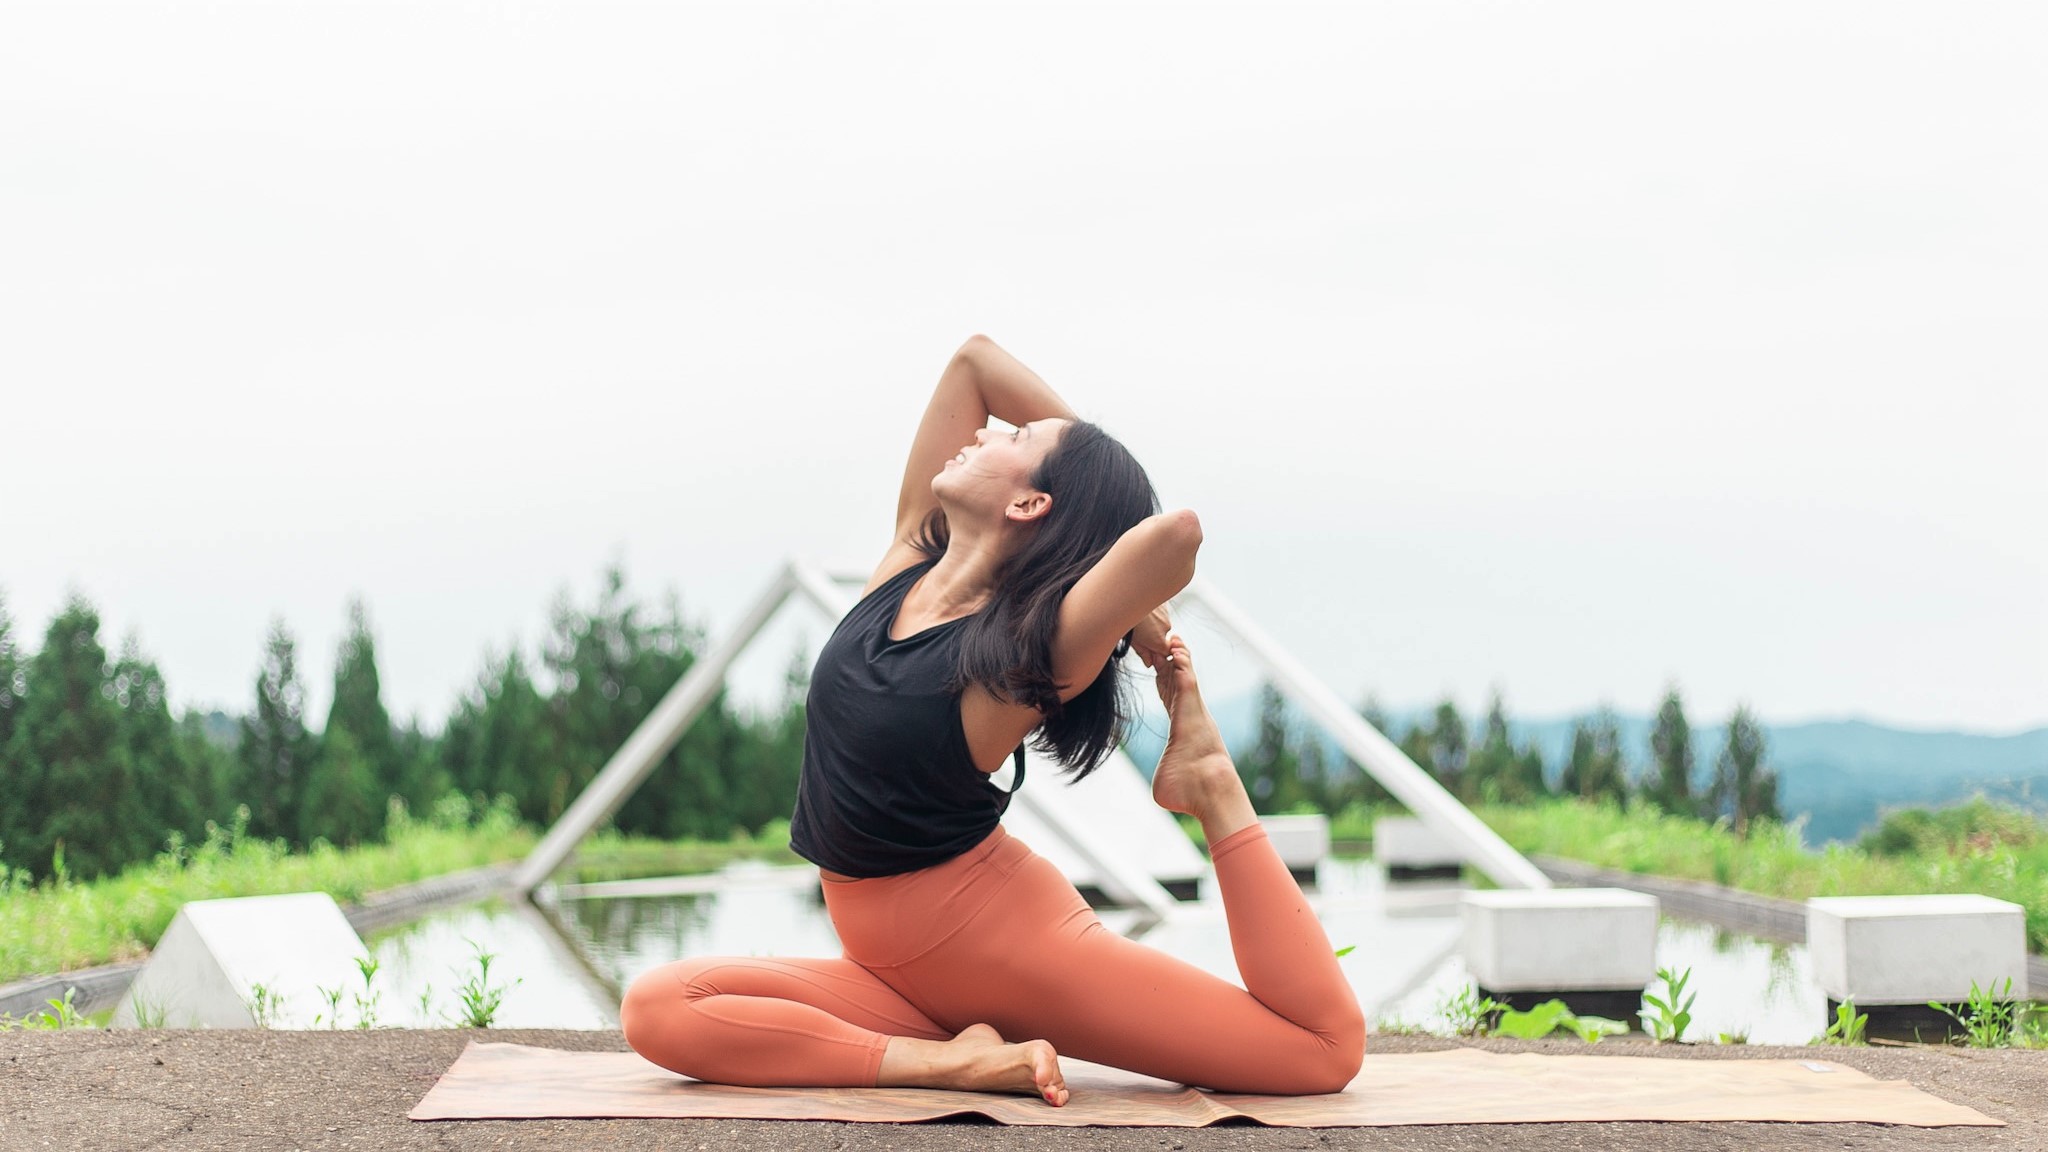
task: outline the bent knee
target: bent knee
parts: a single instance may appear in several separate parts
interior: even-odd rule
[[[1321,1050],[1307,1071],[1302,1094],[1326,1094],[1340,1092],[1355,1079],[1362,1065],[1367,1039],[1367,1027],[1362,1012],[1355,1009],[1329,1031],[1322,1034]]]
[[[699,977],[722,962],[720,957],[699,957],[667,963],[642,973],[630,983],[620,1004],[620,1027],[630,1048],[673,1069],[673,1051],[692,1017],[691,1003],[705,994]]]

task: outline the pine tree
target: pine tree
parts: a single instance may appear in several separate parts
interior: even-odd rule
[[[1437,705],[1429,735],[1430,758],[1434,773],[1446,789],[1462,800],[1471,800],[1473,795],[1467,773],[1469,765],[1470,743],[1466,725],[1453,700],[1447,697]]]
[[[1622,755],[1618,720],[1610,708],[1603,706],[1593,716],[1574,721],[1572,745],[1560,783],[1561,793],[1591,800],[1606,798],[1617,804],[1625,803],[1628,796],[1627,771]]]
[[[388,810],[385,798],[388,794],[377,784],[375,768],[359,747],[348,725],[334,725],[322,736],[313,769],[306,775],[297,838],[308,845],[321,838],[334,845],[345,846],[373,840],[382,832]]]
[[[1644,788],[1644,795],[1665,811],[1674,815],[1693,816],[1698,814],[1699,806],[1692,789],[1694,757],[1689,726],[1685,717],[1679,692],[1675,686],[1668,690],[1659,708],[1650,738],[1653,775]]]
[[[0,596],[0,797],[7,798],[0,806],[0,875],[5,875],[14,865],[7,862],[23,860],[34,812],[28,803],[30,783],[25,766],[17,759],[27,752],[14,746],[27,691],[26,668],[18,652],[4,598]]]
[[[520,653],[514,647],[501,657],[488,656],[475,685],[458,703],[445,728],[440,746],[443,769],[453,787],[486,803],[500,796],[509,796],[522,818],[536,823],[552,819],[547,807],[548,785],[559,761],[548,716],[548,705],[535,684]]]
[[[15,742],[26,782],[21,806],[38,825],[9,856],[42,876],[52,873],[59,850],[69,873],[89,877],[103,874],[150,853],[155,836],[141,808],[130,758],[122,741],[120,708],[116,706],[110,666],[98,636],[99,616],[82,597],[74,596],[53,621],[28,671],[28,689]]]
[[[1508,794],[1517,759],[1511,738],[1501,693],[1496,689],[1491,696],[1478,747],[1470,754],[1465,790],[1471,797],[1492,800],[1513,800]]]
[[[296,666],[295,641],[281,618],[273,620],[266,642],[264,663],[256,679],[254,711],[240,721],[241,738],[236,752],[240,770],[234,796],[250,808],[250,832],[262,838],[296,838],[299,833],[302,792],[316,752],[316,743],[305,727],[304,690]]]
[[[161,845],[168,833],[175,832],[189,842],[201,836],[205,815],[202,803],[210,789],[203,763],[195,764],[177,734],[161,672],[141,652],[138,641],[131,637],[124,644],[122,654],[112,670],[113,700],[121,710],[121,740],[135,775],[138,806],[153,834],[151,848]]]
[[[1301,764],[1287,713],[1285,698],[1270,681],[1260,685],[1257,731],[1254,747],[1238,761],[1238,768],[1256,811],[1261,814],[1283,813],[1307,797],[1301,779]]]
[[[1762,726],[1745,705],[1738,707],[1728,726],[1725,746],[1717,758],[1711,797],[1718,812],[1731,818],[1736,834],[1746,836],[1752,824],[1759,819],[1780,820],[1777,774],[1765,765],[1766,739]]]
[[[337,730],[348,732],[355,754],[366,763],[377,812],[383,812],[390,795],[403,795],[404,773],[397,747],[393,725],[381,699],[381,689],[374,644],[364,603],[359,597],[348,604],[348,627],[339,647],[335,669],[334,692],[322,738],[323,742]]]

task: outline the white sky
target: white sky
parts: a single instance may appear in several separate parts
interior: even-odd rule
[[[1372,4],[1321,8],[451,3],[22,4],[0,7],[0,590],[30,647],[70,588],[101,607],[110,647],[133,631],[184,704],[248,708],[267,619],[281,613],[298,634],[318,716],[348,595],[369,599],[391,706],[438,722],[489,646],[537,640],[557,589],[588,597],[608,559],[719,632],[789,552],[859,567],[884,545],[900,457],[937,370],[964,335],[987,331],[1136,449],[1168,499],[1204,516],[1203,570],[1342,693],[1406,705],[1453,691],[1471,708],[1499,684],[1517,715],[1563,714],[1605,699],[1642,711],[1675,679],[1706,720],[1747,699],[1773,721],[1837,715],[2001,731],[2048,721],[2048,393],[2042,341],[2048,301],[2048,10],[2037,4]]]

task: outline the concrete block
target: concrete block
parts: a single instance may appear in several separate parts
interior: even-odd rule
[[[1860,1007],[1879,1005],[1923,1005],[1929,1001],[1958,1003],[1968,999],[1972,985],[2001,988],[2010,978],[2013,998],[2029,997],[2024,910],[2020,905],[1975,894],[1812,898],[1807,901],[1807,944],[1818,982],[1832,1001],[1853,1001]]]
[[[1654,978],[1658,904],[1654,896],[1612,888],[1509,890],[1466,892],[1460,900],[1464,965],[1480,987],[1490,993],[1642,990]]]
[[[1375,857],[1391,876],[1423,874],[1453,875],[1459,871],[1464,857],[1454,842],[1433,830],[1421,820],[1413,817],[1383,817],[1375,820],[1373,848]]]
[[[319,987],[345,989],[344,1006],[364,985],[355,961],[368,951],[331,897],[322,892],[189,902],[182,907],[118,1005],[110,1024],[118,1028],[147,1024],[175,1028],[311,1028],[328,1009]],[[259,1022],[256,1010],[259,984],[272,1005]]]
[[[1327,816],[1320,814],[1272,815],[1259,818],[1279,856],[1293,875],[1312,877],[1321,861],[1328,856],[1330,845],[1329,822]]]

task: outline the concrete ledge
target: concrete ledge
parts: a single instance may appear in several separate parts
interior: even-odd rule
[[[1641,990],[1654,978],[1658,903],[1654,896],[1613,888],[1560,890],[1501,890],[1464,893],[1459,904],[1463,929],[1460,945],[1466,968],[1480,987],[1496,993]]]
[[[1412,817],[1381,817],[1373,825],[1373,856],[1392,876],[1457,874],[1464,861],[1463,855],[1456,845],[1430,828],[1422,820]]]
[[[1259,819],[1276,851],[1291,873],[1298,878],[1313,879],[1317,867],[1329,854],[1330,842],[1328,817],[1320,814],[1263,816]]]
[[[2011,980],[2014,1000],[2029,997],[2024,909],[2020,905],[1974,894],[1813,898],[1807,901],[1807,942],[1817,980],[1832,1001],[1853,1001],[1859,1006],[1924,1005],[1930,1001],[1957,1003],[1968,999],[1973,985],[1998,989]]]
[[[1658,896],[1665,914],[1698,921],[1784,943],[1804,944],[1807,939],[1805,906],[1802,902],[1780,899],[1702,882],[1618,871],[1564,858],[1537,856],[1531,858],[1552,880],[1564,885],[1625,888]],[[2048,957],[2030,953],[2026,961],[2029,987],[2037,992],[2048,989]]]

